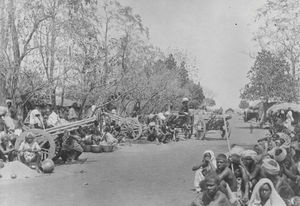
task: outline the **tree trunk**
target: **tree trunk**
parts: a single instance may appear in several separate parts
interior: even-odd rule
[[[108,76],[109,69],[108,64],[108,37],[109,23],[109,19],[108,16],[106,20],[105,35],[105,60],[104,65],[105,71],[104,73],[103,84],[106,84]]]
[[[15,104],[16,100],[16,96],[15,95],[17,88],[19,77],[20,65],[21,61],[20,56],[20,49],[18,39],[18,35],[15,23],[15,13],[14,0],[10,0],[12,1],[9,1],[9,9],[8,7],[9,15],[9,22],[11,38],[12,42],[13,58],[12,72],[9,72],[11,76],[10,81],[10,86],[11,90],[9,92],[12,99]]]
[[[51,35],[50,50],[50,57],[49,78],[50,78],[49,80],[52,86],[51,87],[51,102],[53,107],[55,108],[56,106],[56,86],[54,82],[54,77],[55,59],[55,53],[56,35],[56,24],[55,15],[52,19]]]
[[[7,30],[8,28],[6,24],[8,18],[6,18],[5,13],[5,0],[0,0],[0,24],[1,28],[0,33],[0,74],[0,105],[5,105],[6,89],[6,80],[5,76],[6,72],[4,67],[6,67],[5,56],[4,50],[5,51],[7,47]]]

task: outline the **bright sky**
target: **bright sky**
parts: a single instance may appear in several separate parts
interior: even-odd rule
[[[255,54],[258,49],[252,38],[256,28],[254,21],[256,14],[256,9],[262,6],[265,0],[119,0],[122,4],[134,8],[134,12],[141,15],[144,25],[148,27],[150,31],[151,42],[166,52],[170,48],[179,48],[192,54],[199,62],[199,69],[196,81],[200,81],[201,85],[214,93],[217,104],[226,108],[230,107],[237,108],[240,101],[239,97],[241,88],[246,84],[247,80],[246,76],[255,59],[250,58],[249,54]]]

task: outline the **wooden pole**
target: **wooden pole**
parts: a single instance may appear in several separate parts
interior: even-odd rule
[[[222,113],[224,124],[225,135],[228,149],[229,153],[229,157],[231,155],[230,152],[231,149],[228,135],[227,124],[225,116],[224,111]],[[234,169],[232,164],[231,163],[231,168],[233,173],[234,173]]]

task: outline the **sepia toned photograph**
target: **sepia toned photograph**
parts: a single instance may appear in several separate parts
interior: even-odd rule
[[[0,0],[0,206],[228,206],[300,206],[300,0]]]

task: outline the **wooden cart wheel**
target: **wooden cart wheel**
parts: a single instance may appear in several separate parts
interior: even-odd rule
[[[40,129],[30,129],[28,130],[23,132],[17,139],[15,143],[15,149],[18,150],[21,144],[25,139],[26,135],[30,132],[34,134],[35,135],[35,139],[41,148],[42,156],[42,160],[47,159],[47,158],[52,159],[55,155],[55,147],[56,147],[54,139],[52,135],[45,131]]]
[[[132,139],[133,141],[137,140],[141,137],[143,130],[142,124],[135,118],[131,118],[130,121],[128,121],[124,122],[121,126],[121,131],[125,132],[126,133],[131,135],[133,139]]]

